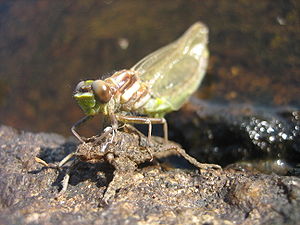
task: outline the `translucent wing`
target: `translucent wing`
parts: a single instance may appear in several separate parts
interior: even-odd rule
[[[161,48],[147,56],[137,63],[132,69],[137,71],[142,81],[146,83],[150,89],[151,93],[156,97],[166,100],[173,108],[175,110],[179,109],[188,98],[198,87],[204,76],[208,60],[208,52],[207,48],[208,36],[208,28],[203,24],[198,22],[193,25],[177,40],[164,47]]]

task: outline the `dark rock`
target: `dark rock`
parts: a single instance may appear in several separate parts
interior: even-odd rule
[[[283,108],[261,107],[255,106],[248,104],[232,104],[228,105],[204,102],[194,98],[189,105],[182,110],[171,114],[168,118],[171,132],[170,136],[175,140],[179,141],[188,152],[199,160],[202,161],[217,163],[226,166],[237,162],[239,166],[257,169],[266,173],[270,173],[274,172],[282,175],[291,174],[295,175],[299,174],[300,152],[300,111],[296,108]]]
[[[68,164],[60,172],[52,168],[46,168],[35,162],[34,157],[38,156],[49,163],[56,163],[69,153],[76,150],[76,145],[55,134],[20,132],[5,126],[0,126],[0,172],[0,201],[1,205],[0,224],[126,224],[242,224],[298,224],[300,217],[299,213],[300,203],[300,179],[292,176],[288,177],[240,171],[232,169],[221,171],[201,170],[201,174],[195,169],[191,170],[175,168],[161,164],[153,164],[143,165],[133,172],[128,185],[118,190],[116,195],[107,205],[102,203],[102,198],[113,172],[112,168],[106,163],[95,163],[81,162],[71,173],[70,184],[64,196],[56,198],[57,194],[61,187],[60,183]]]

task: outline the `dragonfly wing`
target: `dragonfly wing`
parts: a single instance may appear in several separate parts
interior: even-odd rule
[[[160,98],[168,102],[172,106],[173,110],[179,109],[193,92],[197,89],[204,76],[208,60],[208,52],[207,48],[208,36],[208,28],[203,24],[198,22],[191,26],[179,39],[168,45],[154,52],[147,56],[135,65],[132,69],[137,71],[142,81],[148,85],[153,96]]]
[[[151,53],[142,59],[130,69],[137,71],[142,80],[147,82],[150,83],[154,83],[153,74],[154,73],[149,73],[150,70],[159,66],[161,62],[161,60],[165,58],[173,52],[175,51],[177,46],[175,42],[173,42]]]

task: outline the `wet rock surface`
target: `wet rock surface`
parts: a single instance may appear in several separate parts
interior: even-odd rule
[[[300,161],[300,112],[298,108],[269,108],[261,107],[249,104],[230,104],[210,103],[193,98],[192,100],[184,109],[174,113],[168,117],[171,133],[171,139],[178,140],[189,153],[201,161],[218,163],[223,166],[232,165],[234,162],[238,166],[251,169],[256,169],[265,173],[270,173],[274,172],[283,175],[299,175],[300,171],[299,165]]]
[[[61,188],[61,181],[70,164],[66,164],[60,172],[52,168],[47,168],[35,162],[34,157],[38,156],[49,163],[56,163],[69,153],[76,150],[76,144],[56,134],[19,132],[9,127],[0,126],[0,172],[0,200],[1,206],[0,224],[159,224],[297,224],[300,218],[299,212],[300,204],[300,178],[292,176],[269,175],[258,173],[241,171],[232,169],[218,170],[203,170],[199,171],[196,167],[189,170],[173,165],[153,161],[139,165],[138,169],[132,172],[126,185],[118,189],[114,197],[106,205],[102,199],[108,184],[112,180],[114,169],[108,162],[80,162],[71,173],[69,187],[63,196],[57,197],[58,192]]]

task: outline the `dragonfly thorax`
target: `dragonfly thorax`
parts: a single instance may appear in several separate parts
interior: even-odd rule
[[[104,80],[110,87],[112,91],[115,105],[114,106],[117,111],[140,113],[143,111],[143,107],[148,101],[151,97],[147,84],[141,81],[136,71],[132,70],[122,70],[116,72],[110,77]]]
[[[116,72],[110,77],[104,80],[93,80],[81,81],[76,87],[74,93],[74,97],[86,115],[94,115],[98,113],[102,113],[106,115],[120,111],[121,112],[136,112],[138,113],[143,112],[143,106],[152,98],[147,87],[143,82],[141,82],[135,71],[129,70],[122,70]]]

